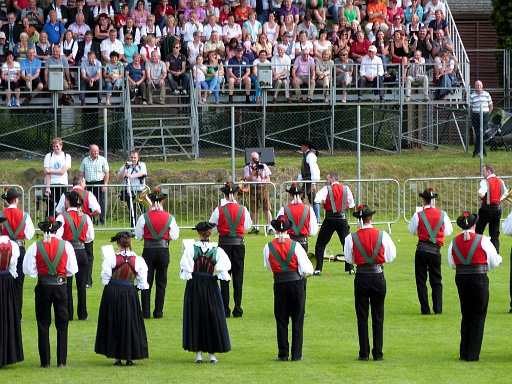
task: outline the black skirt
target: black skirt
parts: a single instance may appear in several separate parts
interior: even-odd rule
[[[183,349],[194,352],[202,351],[210,353],[218,353],[227,352],[231,349],[229,335],[220,290],[216,281],[213,275],[202,273],[193,273],[193,278],[187,281],[184,297],[183,326]]]
[[[137,290],[133,284],[127,285],[116,284],[112,280],[104,289],[99,311],[98,322],[95,346],[95,352],[111,358],[126,360],[136,360],[148,358],[148,346],[146,332]]]
[[[10,273],[0,275],[0,368],[10,364],[13,364],[24,360],[20,319],[19,301],[16,297],[16,291],[15,280]]]

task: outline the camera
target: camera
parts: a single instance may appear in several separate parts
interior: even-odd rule
[[[132,166],[132,162],[131,161],[127,161],[125,164],[125,168],[130,168]]]

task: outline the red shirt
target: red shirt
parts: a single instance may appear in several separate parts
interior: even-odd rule
[[[364,38],[363,42],[359,43],[357,40],[353,42],[350,48],[350,53],[352,57],[355,54],[364,56],[368,54],[368,50],[371,45],[370,41]]]
[[[273,273],[279,273],[283,272],[281,264],[277,260],[278,256],[282,261],[286,261],[288,254],[292,244],[292,240],[286,237],[284,243],[279,243],[279,239],[274,239],[271,243],[275,249],[277,253],[277,255],[273,253],[272,249],[269,246],[269,262]],[[288,266],[289,271],[298,271],[298,260],[294,252],[292,257]],[[300,246],[298,243],[296,246]]]
[[[238,215],[239,209],[242,208],[242,212],[237,226],[235,230],[237,237],[243,237],[244,235],[245,209],[237,203],[229,203],[218,207],[219,215],[218,223],[217,228],[219,236],[228,236],[230,233],[230,229],[226,215],[223,208],[224,206],[228,212],[232,222],[234,223]]]
[[[23,219],[24,212],[22,210],[15,208],[4,209],[3,214],[7,219],[12,231],[16,232]],[[25,240],[25,226],[24,224],[15,239],[21,240]],[[10,236],[5,226],[2,226],[2,235],[10,237]]]
[[[374,228],[365,228],[357,231],[357,237],[368,257],[371,257],[376,247],[380,231]],[[354,264],[359,265],[363,264],[367,264],[367,262],[356,243],[354,240],[354,235],[352,235],[353,242],[353,246],[352,248]],[[377,254],[373,262],[375,264],[381,264],[385,263],[384,247],[381,243]]]
[[[55,259],[60,244],[62,240],[58,239],[54,237],[51,237],[51,241],[49,243],[41,242],[47,254],[50,261],[53,262]],[[49,274],[49,270],[47,265],[42,256],[38,248],[36,246],[36,263],[38,274],[47,275]],[[60,276],[66,276],[66,269],[68,257],[64,246],[62,255],[56,268],[56,274]]]
[[[165,13],[165,17],[164,15],[165,19],[167,16],[174,15],[175,13],[174,9],[170,5],[166,5]],[[163,8],[162,4],[160,4],[157,6],[156,15],[156,20],[160,20],[164,17],[160,17],[161,14],[163,10]]]
[[[438,209],[434,208],[427,208],[423,210],[432,230],[436,228],[441,218],[442,211]],[[430,236],[428,231],[422,219],[420,214],[418,212],[418,236],[419,240],[424,241],[430,241]],[[435,236],[436,238],[436,244],[442,246],[444,245],[444,222]]]
[[[152,210],[147,213],[150,222],[153,228],[157,235],[161,232],[168,221],[171,215],[167,212],[159,210]],[[143,233],[143,238],[146,239],[154,239],[154,238],[148,227],[148,223],[145,223]],[[161,238],[163,240],[170,240],[170,225]]]
[[[470,237],[470,241],[464,241],[464,234],[461,234],[454,238],[455,244],[461,255],[466,259],[477,235],[473,232],[469,232]],[[483,249],[481,245],[481,237],[476,247],[472,258],[470,264],[487,264],[487,254]],[[455,265],[461,265],[463,264],[455,252],[454,247],[452,247],[452,254]]]

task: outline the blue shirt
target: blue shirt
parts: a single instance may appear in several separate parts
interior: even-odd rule
[[[135,68],[132,63],[131,63],[126,66],[125,70],[133,81],[137,82],[138,81],[143,77],[144,73],[144,67],[145,66],[141,65],[141,68]]]
[[[41,65],[42,65],[41,61],[37,58],[34,57],[33,61],[31,62],[27,59],[22,60],[21,64],[20,62],[21,72],[25,72],[26,75],[29,75],[33,77],[37,71],[41,69]],[[39,75],[36,77],[39,78]]]
[[[48,41],[52,43],[53,44],[59,44],[60,42],[61,35],[64,35],[66,31],[65,27],[63,23],[59,21],[56,21],[55,25],[52,25],[49,21],[44,24],[43,30],[48,34]]]
[[[94,64],[90,64],[88,58],[87,60],[82,62],[81,65],[81,71],[85,71],[86,77],[90,79],[95,77],[97,74],[98,70],[101,70],[102,66],[101,62],[97,59],[95,59]],[[100,78],[101,76],[101,71],[100,73]]]
[[[133,44],[129,47],[125,44],[123,44],[124,54],[124,56],[126,60],[128,63],[132,63],[133,61],[133,54],[134,54],[139,51],[137,45]]]
[[[236,56],[234,56],[228,60],[228,68],[231,68],[232,72],[235,77],[241,78],[246,72],[246,70],[250,64],[250,63],[246,61],[246,58],[242,57],[242,58],[239,62]]]

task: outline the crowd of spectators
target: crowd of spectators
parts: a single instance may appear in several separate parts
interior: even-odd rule
[[[343,92],[342,102],[346,102],[348,88],[357,82],[360,88],[370,81],[383,101],[383,83],[394,81],[406,82],[408,69],[414,64],[414,77],[406,84],[420,84],[426,93],[424,77],[428,72],[436,85],[435,99],[445,99],[456,82],[457,61],[443,2],[439,0],[366,0],[241,0],[237,2],[222,2],[218,0],[22,0],[7,0],[7,20],[0,23],[0,56],[2,86],[6,91],[8,106],[20,106],[20,87],[29,88],[22,104],[28,105],[38,92],[48,88],[48,65],[58,63],[64,67],[65,89],[80,87],[80,102],[85,105],[85,90],[102,104],[102,93],[106,95],[106,104],[110,105],[110,95],[122,88],[123,79],[127,78],[132,100],[152,105],[154,91],[158,90],[160,103],[165,104],[167,85],[173,95],[189,96],[191,81],[196,87],[200,103],[220,102],[219,89],[226,83],[231,103],[234,91],[245,92],[247,102],[260,103],[260,88],[257,75],[259,65],[268,65],[272,69],[275,104],[280,88],[284,88],[286,103],[292,103],[289,90],[293,86],[298,104],[312,102],[315,88],[320,88],[323,100],[329,103],[329,88],[334,81]],[[307,96],[303,96],[301,86],[307,88]],[[55,47],[59,47],[61,58],[56,55]]]

